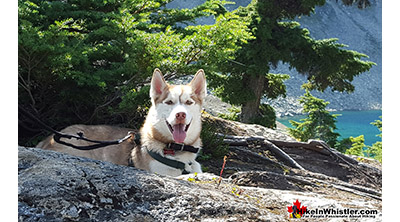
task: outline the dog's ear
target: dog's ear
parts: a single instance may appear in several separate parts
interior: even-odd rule
[[[161,72],[158,68],[156,68],[153,73],[153,76],[151,82],[150,97],[154,99],[158,96],[160,96],[163,92],[167,86],[167,84],[165,81]]]
[[[188,84],[192,87],[194,93],[201,99],[204,99],[206,95],[207,91],[206,80],[205,74],[203,69],[199,69],[201,70],[198,70],[192,81]]]

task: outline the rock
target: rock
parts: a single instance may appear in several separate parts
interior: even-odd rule
[[[245,202],[226,192],[218,190],[215,185],[205,189],[196,184],[168,177],[164,177],[149,173],[130,167],[116,165],[109,163],[70,156],[65,154],[33,148],[25,148],[19,147],[19,177],[18,181],[19,191],[18,203],[19,213],[19,221],[154,221],[196,221],[210,219],[235,220],[240,217],[242,221],[251,221],[255,220],[264,221],[270,220],[277,221],[284,221],[284,217],[272,213],[253,204]]]
[[[222,100],[211,93],[213,92],[210,92],[205,98],[204,106],[204,110],[214,116],[218,116],[218,114],[227,113],[229,113],[229,109],[233,106],[229,104],[222,101],[220,101]]]
[[[284,125],[279,123],[279,127],[275,129],[268,128],[260,125],[254,124],[247,124],[239,122],[235,122],[236,127],[237,127],[245,131],[247,136],[260,136],[273,140],[293,141],[297,141],[288,134],[286,129],[287,129]]]
[[[381,220],[381,201],[376,199],[336,188],[344,187],[348,183],[343,183],[336,179],[309,172],[300,172],[290,177],[272,172],[260,171],[239,172],[228,178],[224,178],[219,186],[216,182],[218,177],[208,173],[193,175],[184,175],[178,178],[161,176],[133,168],[64,154],[35,148],[27,148],[19,147],[18,176],[18,201],[19,221],[288,221],[288,207],[298,200],[309,209],[320,209],[324,208],[341,209],[365,209],[374,210],[378,212],[371,221]],[[301,182],[300,175],[315,182]],[[332,181],[332,185],[319,183],[325,177],[325,181]],[[336,221],[335,218],[325,218],[325,221]]]

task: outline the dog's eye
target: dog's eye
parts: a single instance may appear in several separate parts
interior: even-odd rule
[[[188,100],[187,100],[185,104],[188,105],[192,105],[194,103],[192,101]]]
[[[164,103],[168,105],[173,105],[174,104],[172,100],[169,100]]]

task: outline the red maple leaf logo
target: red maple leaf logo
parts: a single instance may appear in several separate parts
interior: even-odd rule
[[[297,199],[296,202],[293,202],[293,206],[288,206],[288,211],[290,214],[290,218],[301,218],[306,211],[307,207],[305,206],[301,206],[301,204]]]

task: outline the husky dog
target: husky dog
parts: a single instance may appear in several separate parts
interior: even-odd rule
[[[202,105],[207,92],[205,75],[202,69],[198,71],[191,82],[187,85],[170,85],[166,83],[160,70],[155,68],[151,82],[150,95],[152,104],[143,126],[140,130],[140,143],[137,137],[135,140],[131,139],[120,144],[101,148],[89,151],[82,151],[56,143],[52,136],[41,142],[38,146],[44,148],[90,158],[112,162],[117,164],[128,165],[128,159],[132,160],[135,167],[163,175],[178,176],[182,174],[198,172],[202,172],[200,164],[195,161],[197,155],[201,148],[202,144],[200,137],[201,127],[201,115]],[[130,130],[125,128],[121,128],[101,125],[100,126],[73,125],[61,131],[64,133],[74,134],[78,132],[83,132],[86,137],[95,140],[113,140],[124,137]],[[90,143],[80,140],[70,142],[80,146],[90,145]]]
[[[196,172],[201,173],[201,167],[199,163],[195,161],[197,152],[202,145],[200,137],[201,127],[201,116],[202,104],[206,94],[206,81],[203,69],[198,71],[191,82],[187,85],[167,85],[160,70],[155,69],[151,83],[150,95],[152,104],[143,127],[140,131],[141,139],[141,147],[132,151],[132,159],[135,166],[139,168],[165,175],[177,176],[185,172],[191,173]],[[164,163],[158,160],[157,155],[176,161],[176,164],[183,163],[184,165],[180,164],[180,168],[169,166]],[[170,149],[166,149],[168,144],[173,144],[176,148],[176,144],[181,144],[182,150],[186,147],[195,148],[190,151],[173,151],[166,152]]]

